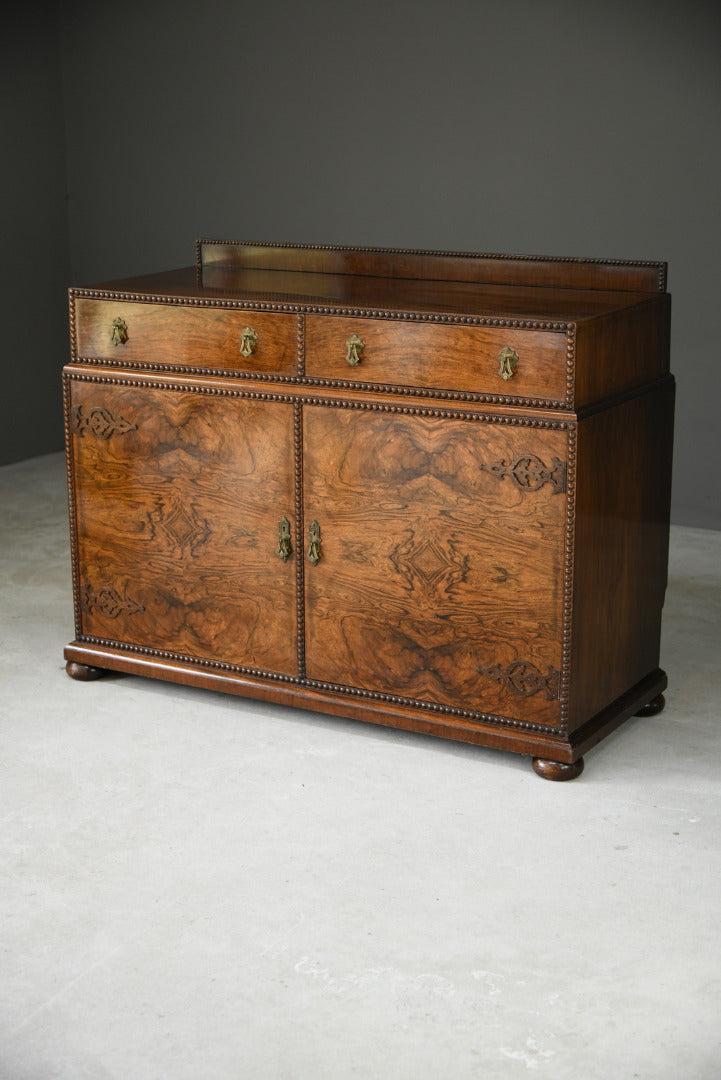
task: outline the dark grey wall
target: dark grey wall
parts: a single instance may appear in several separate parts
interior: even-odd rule
[[[717,3],[669,0],[307,0],[301,2],[126,0],[121,4],[65,0],[62,42],[71,277],[74,284],[190,263],[197,235],[241,238],[668,260],[674,301],[673,364],[679,384],[674,509],[677,522],[721,528],[721,494],[708,478],[721,456],[718,416],[717,264],[721,238],[718,190],[721,173],[721,23]],[[36,342],[22,357],[33,384],[40,364]],[[57,380],[43,377],[45,394],[56,394]]]
[[[62,445],[62,423],[60,370],[68,354],[67,291],[69,273],[64,150],[65,138],[57,26],[51,5],[18,6],[4,13],[0,37],[0,135],[2,150],[0,173],[0,214],[2,242],[0,273],[0,463],[55,451]]]

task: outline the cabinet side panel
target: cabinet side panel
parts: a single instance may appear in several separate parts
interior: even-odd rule
[[[616,407],[591,416],[579,423],[574,580],[572,674],[569,729],[575,730],[658,668],[662,609],[667,577],[674,387],[671,376],[663,384]]]
[[[579,408],[642,386],[668,374],[670,363],[670,296],[665,294],[635,306],[615,311],[607,316],[579,323],[576,336],[576,404]]]

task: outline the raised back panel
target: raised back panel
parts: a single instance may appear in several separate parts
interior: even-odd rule
[[[569,257],[512,255],[406,250],[399,249],[263,243],[202,239],[197,241],[196,262],[200,284],[207,269],[228,272],[257,269],[394,278],[438,280],[485,284],[522,285],[651,293],[666,292],[666,262],[587,259]]]

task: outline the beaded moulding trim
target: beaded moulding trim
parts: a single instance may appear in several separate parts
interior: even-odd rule
[[[399,384],[365,382],[306,376],[301,373],[290,375],[286,374],[250,371],[227,368],[193,367],[181,364],[162,364],[150,362],[94,358],[77,356],[72,363],[89,367],[110,368],[134,372],[154,372],[160,375],[203,375],[208,377],[276,384],[283,386],[296,386],[303,389],[311,388],[356,391],[408,398],[429,399],[441,401],[462,402],[558,411],[569,411],[569,406],[566,401],[505,395],[497,395],[477,392],[403,386]]]
[[[490,413],[426,406],[419,403],[398,404],[363,400],[313,396],[299,390],[295,392],[272,392],[242,387],[230,387],[222,385],[194,385],[159,379],[145,379],[138,377],[86,372],[65,371],[63,377],[70,382],[74,381],[123,386],[141,387],[193,394],[222,397],[237,397],[302,405],[308,405],[364,411],[368,410],[436,418],[458,419],[485,422],[492,424],[541,428],[564,431],[575,429],[575,422],[570,419],[551,419]]]
[[[326,304],[277,299],[273,300],[251,300],[210,298],[144,293],[137,293],[88,288],[74,288],[70,290],[71,303],[77,298],[108,300],[123,302],[223,308],[281,312],[337,315],[347,317],[447,323],[560,332],[567,332],[575,327],[573,323],[558,321],[506,318],[476,315],[467,315],[439,312],[413,312],[379,308],[355,307],[332,303]]]

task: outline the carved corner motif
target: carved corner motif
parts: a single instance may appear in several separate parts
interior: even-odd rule
[[[81,404],[72,408],[72,428],[81,438],[87,431],[99,438],[108,439],[115,434],[121,435],[133,430],[137,430],[137,425],[131,423],[122,417],[114,417],[107,409],[98,406],[90,408],[86,414]]]
[[[550,701],[559,699],[560,690],[560,671],[549,667],[547,674],[543,674],[536,666],[529,662],[516,659],[503,670],[500,664],[495,664],[485,668],[479,667],[477,672],[501,684],[507,689],[522,696],[531,696],[542,690],[546,690],[546,699]]]
[[[546,465],[540,458],[532,454],[523,454],[510,463],[502,461],[480,466],[481,470],[489,472],[499,478],[509,477],[521,491],[536,492],[545,484],[551,484],[553,494],[566,493],[566,464],[554,456],[551,466]]]
[[[145,611],[144,606],[127,597],[123,598],[115,589],[108,587],[97,590],[90,584],[84,584],[81,588],[81,602],[84,609],[90,614],[98,612],[104,616],[111,618],[115,618],[122,614],[133,614]]]

